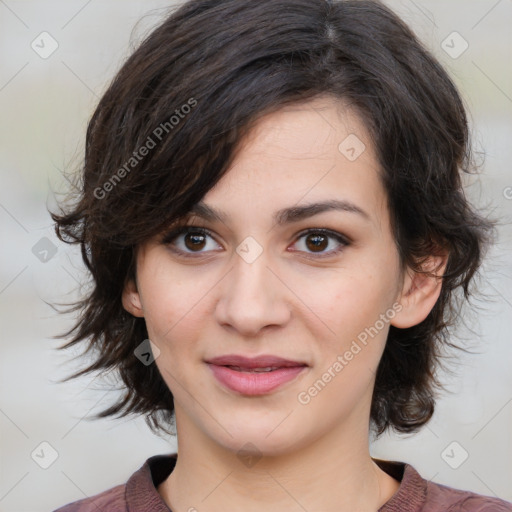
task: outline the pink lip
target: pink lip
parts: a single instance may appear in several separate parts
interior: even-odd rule
[[[231,390],[246,395],[261,395],[269,393],[295,378],[308,367],[305,363],[267,355],[251,358],[235,355],[227,355],[214,358],[206,361],[218,381]],[[275,368],[270,371],[261,372],[249,371],[258,368],[270,368]]]

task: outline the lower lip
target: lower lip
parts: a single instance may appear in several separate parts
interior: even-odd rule
[[[269,393],[275,390],[295,378],[307,368],[306,366],[294,367],[284,367],[273,371],[265,372],[247,372],[237,371],[225,366],[221,366],[212,364],[208,364],[217,380],[222,384],[231,390],[246,395],[261,395]]]

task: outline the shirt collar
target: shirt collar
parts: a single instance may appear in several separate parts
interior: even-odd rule
[[[131,476],[126,485],[126,500],[128,512],[169,512],[170,510],[161,496],[158,492],[157,488],[169,475],[175,467],[177,453],[165,455],[157,455],[149,458],[140,469]],[[426,499],[426,482],[411,465],[401,462],[372,459],[381,469],[400,482],[400,487],[392,497],[377,512],[419,512]]]
[[[427,483],[411,465],[402,462],[392,461],[386,461],[373,458],[373,461],[385,472],[400,482],[400,486],[393,496],[377,511],[380,512],[420,512],[426,501]]]
[[[128,512],[169,512],[170,510],[161,496],[158,492],[157,487],[161,483],[167,478],[174,468],[176,461],[177,453],[167,455],[157,455],[149,458],[140,469],[131,476],[126,485],[126,503]]]

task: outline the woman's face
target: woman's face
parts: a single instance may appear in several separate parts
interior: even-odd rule
[[[150,340],[161,351],[155,361],[174,397],[178,431],[236,451],[251,443],[261,454],[278,454],[309,445],[339,431],[367,438],[370,405],[376,371],[392,320],[399,311],[403,280],[391,228],[387,202],[374,149],[362,121],[326,96],[262,117],[243,146],[228,173],[203,198],[200,209],[187,221],[190,233],[170,234],[163,243],[156,238],[141,246],[137,256],[137,290],[131,285],[126,288],[123,299],[126,310],[145,318]]]

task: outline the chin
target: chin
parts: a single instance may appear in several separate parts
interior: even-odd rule
[[[273,457],[285,455],[295,450],[295,443],[291,439],[286,440],[280,437],[271,440],[262,435],[248,435],[235,436],[232,438],[222,440],[224,448],[232,452],[243,462],[245,457],[254,457],[257,459],[263,457]]]
[[[287,420],[283,421],[287,414],[278,417],[269,414],[267,421],[249,416],[235,422],[233,418],[223,423],[229,433],[223,430],[220,437],[217,435],[221,432],[216,428],[216,435],[212,436],[215,442],[238,455],[249,454],[256,456],[277,456],[286,454],[298,448],[301,439],[307,437],[304,431],[304,425],[300,426],[291,421],[286,425]]]

